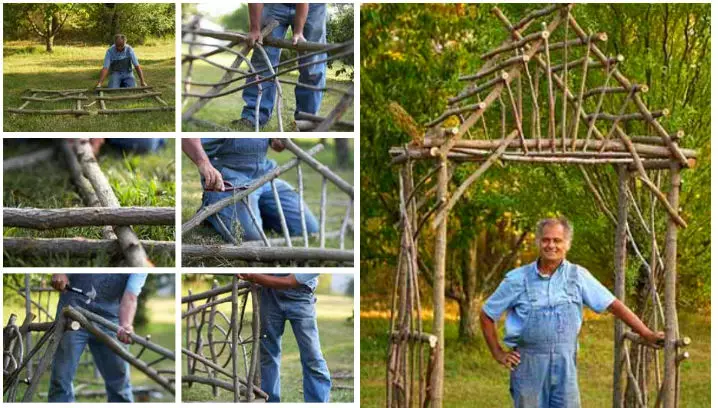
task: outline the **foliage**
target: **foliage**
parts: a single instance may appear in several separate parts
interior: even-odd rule
[[[328,5],[328,9],[329,16],[327,20],[327,42],[337,44],[346,42],[354,38],[354,3],[333,3]],[[354,75],[354,70],[353,66],[354,56],[353,54],[340,59],[343,64],[337,64],[334,60],[328,63],[328,69],[335,69],[336,76],[341,76],[348,74],[353,81]]]
[[[226,29],[234,31],[238,31],[246,33],[249,32],[250,24],[248,7],[247,3],[242,3],[239,8],[228,14],[224,15],[220,17],[220,22]]]

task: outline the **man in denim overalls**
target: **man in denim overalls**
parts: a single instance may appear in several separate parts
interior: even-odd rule
[[[204,207],[230,196],[240,190],[251,185],[259,178],[276,167],[276,162],[267,158],[267,151],[269,147],[277,151],[283,150],[284,146],[280,140],[261,138],[204,138],[200,139],[182,139],[182,149],[198,167],[204,191],[202,201]],[[270,183],[266,183],[249,195],[248,202],[254,216],[254,221],[246,204],[242,201],[224,208],[218,213],[206,219],[226,242],[235,242],[236,227],[241,226],[243,241],[256,241],[261,239],[261,228],[281,232],[281,224],[278,209]],[[289,183],[275,178],[275,183],[290,236],[302,235],[299,195]],[[304,202],[305,226],[309,235],[319,231],[317,220]]]
[[[99,327],[111,336],[126,344],[131,343],[130,335],[134,330],[132,326],[137,306],[137,298],[145,282],[147,274],[121,274],[117,273],[91,274],[59,274],[53,274],[52,285],[56,290],[62,291],[57,307],[57,319],[65,306],[71,306],[88,310],[118,325],[120,329],[116,334],[103,326]],[[53,360],[48,396],[48,402],[74,402],[73,380],[85,347],[89,346],[95,365],[104,379],[108,402],[133,402],[129,364],[82,327],[76,331],[68,331],[64,333]],[[81,294],[68,290],[68,286],[80,289],[86,294],[94,287],[97,293],[96,298],[86,305],[87,298]]]
[[[316,317],[314,290],[316,289],[319,274],[240,274],[239,278],[261,285],[260,300],[261,340],[260,356],[261,388],[269,397],[268,402],[280,402],[281,389],[280,384],[281,343],[286,321],[290,323],[299,348],[303,378],[303,391],[305,402],[328,402],[332,383],[329,371],[321,350]]]
[[[579,408],[580,404],[576,358],[578,339],[582,321],[582,309],[585,304],[597,313],[608,310],[649,342],[656,343],[664,337],[664,333],[652,331],[629,309],[585,269],[566,260],[565,256],[570,247],[573,229],[565,218],[550,218],[540,221],[537,226],[536,238],[540,256],[537,261],[510,271],[483,307],[481,315],[482,330],[490,350],[497,362],[511,369],[510,390],[516,408]],[[504,343],[511,349],[506,351],[499,344],[495,324],[507,310]]]
[[[256,42],[262,42],[261,29],[271,18],[280,24],[272,31],[271,36],[277,38],[283,38],[291,25],[293,34],[292,40],[293,44],[304,41],[326,43],[326,5],[319,3],[271,3],[265,5],[261,3],[249,3],[250,22],[249,43],[252,48]],[[295,115],[299,112],[317,114],[321,104],[323,92],[298,86],[295,89],[296,110]],[[298,82],[315,87],[324,88],[326,80],[326,61],[300,68]],[[258,84],[262,86],[262,95],[259,107],[259,125],[264,126],[271,116],[274,104],[276,89],[273,80]],[[245,102],[240,121],[248,127],[254,127],[258,93],[257,85],[245,88],[242,95]],[[263,55],[255,51],[250,61],[257,71],[267,68]],[[267,47],[266,52],[272,65],[276,66],[280,60],[281,48]],[[326,59],[326,54],[323,53],[299,60],[299,64]],[[255,82],[256,78],[250,77],[246,82]],[[268,71],[259,76],[270,75]]]
[[[142,69],[132,47],[126,44],[126,37],[122,34],[116,34],[114,39],[115,43],[106,52],[100,78],[96,86],[101,87],[109,72],[110,76],[108,88],[129,88],[137,86],[132,72],[133,65],[137,72],[142,86],[147,86]]]

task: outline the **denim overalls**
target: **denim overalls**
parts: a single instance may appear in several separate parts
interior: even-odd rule
[[[581,326],[583,304],[578,283],[578,270],[573,264],[567,271],[567,280],[569,299],[545,306],[537,306],[538,295],[528,283],[528,273],[523,280],[531,303],[531,309],[516,348],[520,354],[521,362],[511,374],[510,389],[515,408],[580,408],[580,397],[578,388],[576,363],[577,339]]]
[[[140,154],[153,153],[166,144],[166,138],[108,138],[107,143],[112,146],[124,151],[132,152]]]
[[[108,83],[108,88],[126,88],[135,87],[136,84],[132,69],[133,65],[137,66],[139,64],[133,50],[129,45],[125,45],[122,51],[118,51],[114,45],[107,49],[103,67],[109,70],[110,76]]]
[[[264,5],[262,16],[262,26],[270,19],[276,20],[279,24],[272,32],[271,37],[284,38],[289,26],[294,24],[296,4],[272,3]],[[303,32],[305,39],[310,42],[326,43],[326,4],[310,3],[308,13]],[[323,96],[323,92],[295,86],[296,113],[301,112],[312,114],[317,114],[319,110]],[[326,62],[300,67],[298,82],[317,87],[324,88],[326,81]],[[258,84],[262,87],[262,96],[259,109],[259,119],[260,125],[266,124],[271,116],[275,98],[276,89],[273,80]],[[258,89],[256,85],[244,89],[242,96],[245,102],[241,117],[255,123],[255,112],[257,101]],[[277,65],[280,59],[281,49],[267,46],[265,50],[273,66]],[[252,56],[251,63],[258,71],[267,68],[264,58],[260,53],[255,51]],[[303,59],[299,60],[299,64],[326,59],[326,54],[322,53]],[[249,77],[246,82],[256,81],[256,77]],[[267,71],[259,76],[267,76],[271,73]]]
[[[128,363],[83,328],[76,331],[65,331],[53,360],[48,397],[48,402],[74,402],[73,382],[84,347],[89,346],[95,365],[104,379],[108,402],[134,402],[130,381],[130,368]],[[117,324],[119,323],[119,312],[120,302],[125,290],[129,274],[73,274],[68,276],[70,285],[87,293],[93,286],[97,293],[95,300],[85,305],[86,296],[67,290],[60,295],[57,310],[56,321],[65,306],[81,307],[101,316]],[[112,337],[116,339],[116,333],[104,327],[97,326]]]
[[[280,384],[281,343],[286,321],[290,323],[299,348],[303,378],[303,390],[305,402],[329,402],[331,383],[330,374],[321,350],[316,318],[314,290],[318,279],[314,278],[295,288],[283,290],[262,287],[260,294],[261,338],[260,360],[261,378],[261,387],[269,396],[268,402],[280,402],[281,389]],[[277,274],[284,277],[290,274]]]
[[[277,163],[267,158],[267,150],[269,146],[269,139],[242,138],[208,139],[202,138],[202,145],[212,164],[222,175],[223,180],[230,183],[234,188],[250,186],[254,181],[275,168]],[[233,205],[223,208],[220,212],[207,219],[226,242],[233,242],[237,224],[241,226],[243,241],[255,241],[261,239],[260,230],[256,227],[245,204],[241,201]],[[270,183],[266,183],[249,195],[248,200],[253,213],[260,228],[281,232],[281,224],[277,206]],[[289,183],[275,178],[276,186],[290,235],[294,236],[302,234],[299,200],[299,195]],[[203,194],[202,207],[207,206],[232,195],[233,191],[216,192],[206,190]],[[318,222],[305,203],[304,208],[306,230],[310,234],[318,232]],[[203,189],[206,181],[202,179]]]

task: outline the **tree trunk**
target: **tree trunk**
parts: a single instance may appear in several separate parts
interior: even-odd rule
[[[475,301],[473,297],[462,299],[459,303],[460,320],[459,323],[459,338],[463,341],[470,341],[476,338],[478,334],[478,327],[475,309]]]
[[[341,169],[345,169],[349,167],[349,163],[350,159],[349,154],[349,148],[348,139],[344,138],[336,138],[335,141],[335,161],[337,168]]]
[[[480,238],[475,236],[471,241],[466,255],[464,268],[462,268],[463,280],[463,295],[459,302],[460,312],[459,331],[459,335],[462,340],[466,341],[475,339],[478,334],[478,325],[475,310],[475,298],[477,286],[478,274],[478,253]]]

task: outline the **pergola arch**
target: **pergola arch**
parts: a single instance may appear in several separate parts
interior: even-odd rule
[[[658,120],[669,113],[666,109],[651,111],[641,97],[649,87],[631,81],[618,70],[624,56],[607,56],[598,45],[608,39],[607,33],[586,33],[571,14],[572,4],[558,4],[532,12],[514,24],[496,7],[492,11],[508,31],[508,37],[500,46],[480,56],[485,62],[477,72],[459,77],[468,84],[457,96],[448,99],[446,110],[422,130],[395,105],[390,108],[398,123],[414,140],[408,145],[390,148],[393,163],[401,166],[399,181],[401,225],[401,246],[393,295],[387,370],[387,406],[441,406],[443,395],[445,273],[447,234],[447,218],[466,190],[496,162],[579,165],[588,189],[603,213],[615,224],[614,293],[619,300],[625,300],[627,247],[647,270],[651,300],[647,305],[655,319],[651,325],[666,332],[665,344],[658,347],[645,344],[637,334],[627,331],[618,319],[615,323],[613,407],[642,406],[657,404],[672,408],[678,405],[680,384],[679,363],[689,355],[680,349],[690,344],[690,339],[679,335],[676,301],[677,229],[687,226],[679,210],[681,170],[695,166],[696,152],[679,146],[683,131],[669,133]],[[418,278],[419,257],[417,244],[422,228],[434,228],[433,325],[431,333],[423,333]],[[615,211],[591,178],[589,166],[611,164],[618,175]],[[450,165],[476,164],[476,170],[451,192]],[[628,225],[630,213],[650,238],[650,249],[641,248]],[[654,209],[662,209],[667,216],[663,249],[659,244],[654,221]],[[415,182],[413,163],[427,160],[437,165]],[[640,193],[649,196],[650,218],[643,214],[635,196]],[[418,204],[417,196],[433,193],[437,201]],[[458,118],[458,127],[445,127],[451,117]],[[654,369],[654,382],[649,385],[647,369]],[[659,369],[658,349],[663,352],[663,366]],[[652,361],[640,356],[653,355]]]

